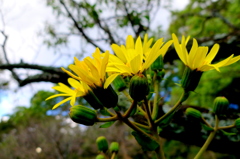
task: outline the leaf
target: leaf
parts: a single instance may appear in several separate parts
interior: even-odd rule
[[[202,126],[204,130],[209,131],[213,131],[214,129],[210,127],[205,124],[201,123]]]
[[[237,133],[227,132],[223,130],[221,130],[222,133],[227,136],[237,135]]]
[[[101,127],[98,128],[107,128],[114,124],[116,122],[114,121],[109,121],[111,122],[107,122],[99,126]]]
[[[152,151],[156,150],[159,146],[159,144],[155,141],[148,137],[138,132],[134,131],[133,130],[132,134],[135,138],[140,146],[142,147],[143,151]]]
[[[105,116],[111,116],[111,115],[107,110],[106,108],[102,108],[104,109],[100,109],[100,113]]]
[[[169,114],[161,120],[158,122],[158,126],[162,128],[166,127],[167,126],[168,126],[172,119],[175,113],[175,111],[173,111],[173,112]]]

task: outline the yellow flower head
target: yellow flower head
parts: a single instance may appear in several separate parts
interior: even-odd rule
[[[67,98],[58,103],[54,105],[52,109],[54,109],[61,105],[62,104],[70,100],[70,104],[72,107],[75,103],[76,96],[77,97],[79,97],[87,95],[90,89],[87,85],[76,80],[72,78],[70,78],[69,77],[68,82],[74,89],[74,90],[65,85],[66,84],[61,83],[60,82],[58,86],[51,87],[54,89],[63,93],[59,94],[53,95],[47,98],[46,100],[47,100],[58,97],[63,96],[65,96],[69,98]]]
[[[186,39],[183,35],[182,37],[181,44],[179,43],[178,39],[175,34],[172,34],[172,36],[174,44],[175,49],[178,55],[182,62],[192,70],[194,70],[201,71],[201,72],[210,70],[215,69],[220,72],[219,68],[222,67],[232,64],[236,62],[240,59],[240,56],[232,57],[234,56],[233,54],[224,60],[215,64],[211,64],[212,61],[216,55],[219,49],[219,44],[214,44],[214,45],[208,54],[208,47],[204,46],[198,46],[196,39],[193,39],[193,44],[189,54],[186,48],[188,42],[190,38],[189,35]]]
[[[72,77],[78,80],[82,81],[91,87],[91,88],[102,87],[105,81],[106,67],[108,63],[109,54],[108,50],[103,56],[98,48],[97,48],[93,54],[92,53],[93,58],[87,57],[82,61],[80,61],[76,58],[74,58],[74,64],[69,65],[69,69],[70,69],[77,75],[75,75],[69,71],[68,72],[67,70],[63,68],[61,69]]]
[[[167,42],[163,47],[163,38],[157,40],[155,44],[151,47],[150,47],[152,43],[153,39],[148,40],[148,37],[146,33],[143,43],[140,37],[138,37],[135,43],[133,37],[129,35],[126,40],[126,45],[124,46],[125,45],[118,46],[116,43],[111,46],[113,50],[116,55],[110,55],[109,59],[109,63],[107,67],[107,72],[111,74],[107,80],[106,81],[104,87],[107,87],[118,75],[131,76],[135,75],[136,74],[141,74],[144,70],[148,69],[151,64],[156,60],[158,56],[162,55],[163,56],[165,55],[169,47],[172,43],[172,40]]]

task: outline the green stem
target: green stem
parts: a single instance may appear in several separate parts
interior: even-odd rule
[[[154,121],[152,119],[148,104],[148,101],[145,96],[144,100],[144,104],[143,105],[146,112],[147,118],[149,125],[149,126],[151,130],[154,126]]]
[[[158,142],[160,146],[155,150],[157,157],[157,159],[165,159],[165,155],[162,147],[163,147],[160,136],[158,134],[158,138],[156,139],[160,142]]]
[[[175,112],[176,111],[180,108],[181,104],[186,98],[186,95],[187,97],[189,92],[187,92],[184,90],[180,98],[177,102],[170,110],[171,111],[169,111],[161,117],[154,122],[157,123],[158,123],[164,119],[170,114]]]
[[[105,122],[114,121],[118,120],[118,116],[116,114],[115,116],[107,118],[98,118],[97,116],[97,122]]]
[[[120,112],[116,111],[116,112],[118,116],[119,120],[123,121],[123,122],[135,131],[139,132],[154,140],[156,139],[154,138],[152,138],[154,137],[149,134],[145,132],[138,127],[128,120],[128,118],[123,118],[122,114]]]
[[[211,128],[213,127],[207,122],[205,118],[202,117],[202,122],[203,120],[204,124]]]
[[[125,113],[123,116],[123,118],[128,118],[130,115],[132,111],[136,106],[137,108],[137,101],[135,100],[133,100],[133,102],[131,106],[129,108]]]
[[[146,129],[150,130],[149,129],[149,126],[144,125],[136,122],[131,122],[134,124],[139,127]]]
[[[153,104],[152,119],[155,120],[157,119],[158,115],[159,108],[158,104],[158,100],[159,94],[158,96],[159,90],[159,82],[156,78],[156,72],[154,72],[154,79],[153,77],[154,83],[154,92],[155,94]]]
[[[234,125],[230,125],[228,126],[224,126],[218,127],[218,130],[221,130],[233,128],[236,126]]]
[[[138,110],[144,114],[145,116],[146,112],[139,106],[137,106]]]
[[[111,159],[115,159],[116,154],[117,153],[113,152],[111,158]]]
[[[211,132],[204,144],[197,154],[194,159],[199,159],[201,156],[206,150],[213,139],[218,129],[219,120],[216,114],[215,117],[215,124],[214,131]]]

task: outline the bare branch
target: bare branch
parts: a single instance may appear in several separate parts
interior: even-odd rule
[[[45,66],[33,64],[23,63],[18,63],[16,64],[4,64],[0,65],[0,69],[6,69],[10,70],[18,68],[31,69],[39,70],[45,72],[51,73],[64,74],[64,72],[60,69],[62,68],[55,67]]]
[[[31,83],[38,82],[44,82],[59,83],[59,82],[63,83],[67,85],[69,85],[67,81],[67,79],[70,77],[66,74],[61,75],[59,74],[43,73],[42,74],[38,74],[36,75],[30,76],[20,82],[19,81],[19,86],[21,87]]]
[[[65,3],[63,0],[59,0],[60,2],[61,3],[68,14],[68,15],[74,23],[74,25],[86,40],[88,42],[94,46],[99,48],[101,51],[102,52],[104,52],[104,50],[99,46],[95,43],[94,43],[92,39],[87,35],[86,34],[81,26],[80,27],[78,23],[70,12]]]
[[[4,37],[4,40],[2,45],[1,46],[3,51],[4,57],[7,63],[10,64],[9,60],[8,59],[6,49],[6,45],[8,38],[8,36],[4,33],[6,32],[2,31],[1,32]],[[17,82],[20,82],[21,81],[17,74],[15,73],[13,69],[9,69],[11,72],[14,78]]]

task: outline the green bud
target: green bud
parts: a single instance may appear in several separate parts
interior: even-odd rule
[[[151,69],[155,71],[162,70],[164,65],[163,58],[163,56],[161,55],[152,63],[151,68]]]
[[[216,97],[214,101],[213,112],[218,116],[226,115],[227,111],[228,113],[229,107],[229,102],[227,98],[223,97]]]
[[[118,96],[110,84],[108,87],[108,88],[105,89],[101,87],[96,87],[98,88],[93,89],[93,91],[96,96],[103,105],[108,108],[111,108],[116,106],[118,101]]]
[[[193,70],[192,70],[188,67],[186,67],[183,74],[182,78],[181,83],[182,88],[185,89],[186,92],[190,91],[194,91],[198,85],[199,82],[202,75],[202,72],[201,71]]]
[[[72,106],[70,109],[69,115],[70,117],[74,122],[88,126],[90,126],[94,124],[96,120],[97,116],[96,112],[93,110],[84,106],[77,105],[79,106]]]
[[[113,142],[110,144],[110,148],[109,148],[111,152],[113,152],[118,153],[119,149],[119,143],[117,142]]]
[[[126,90],[126,84],[123,78],[121,77],[123,76],[118,75],[120,76],[117,76],[113,82],[113,84],[116,90],[119,91],[119,92],[124,90],[125,88]]]
[[[131,78],[130,83],[129,93],[132,99],[139,101],[143,100],[149,92],[149,90],[148,79],[142,74],[138,74],[140,75],[136,75]]]
[[[104,155],[100,154],[96,156],[96,159],[106,159]]]
[[[240,118],[238,118],[235,120],[235,124],[236,128],[240,131]]]
[[[100,109],[102,109],[104,106],[103,105],[95,95],[92,91],[89,91],[87,95],[84,96],[84,98],[95,110]]]
[[[162,70],[157,72],[157,79],[161,81],[163,78],[165,74],[165,70],[163,68]]]
[[[200,111],[196,109],[190,107],[188,108],[187,108],[185,112],[186,116],[192,119],[201,120],[202,119],[202,115]]]
[[[106,152],[108,149],[108,143],[105,137],[103,136],[99,136],[101,137],[98,137],[96,141],[99,151]]]

